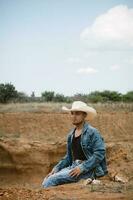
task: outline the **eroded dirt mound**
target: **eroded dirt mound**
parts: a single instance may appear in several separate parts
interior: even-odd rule
[[[43,173],[45,175],[49,172],[50,168],[64,155],[66,147],[66,143],[59,141],[61,142],[50,144],[42,143],[39,141],[31,141],[31,142],[25,139],[13,139],[15,140],[7,139],[0,139],[0,168],[1,170],[8,169],[16,170],[16,172],[33,173],[34,171]]]

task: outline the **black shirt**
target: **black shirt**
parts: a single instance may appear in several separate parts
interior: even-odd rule
[[[81,141],[81,135],[77,137],[76,138],[74,133],[72,143],[72,147],[73,157],[75,161],[77,159],[82,160],[86,160],[86,157],[83,151],[80,143]]]

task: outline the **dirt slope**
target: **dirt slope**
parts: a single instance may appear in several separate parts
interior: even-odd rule
[[[42,181],[44,177],[65,153],[66,149],[66,136],[71,127],[71,120],[69,114],[63,113],[51,113],[40,112],[34,113],[23,112],[19,113],[0,113],[0,189],[0,199],[8,199],[12,200],[19,199],[75,199],[132,199],[133,183],[133,144],[133,112],[99,112],[97,118],[93,121],[88,122],[100,130],[105,140],[107,147],[107,156],[109,175],[105,180],[101,180],[101,185],[89,185],[85,186],[83,182],[55,187],[51,189],[44,190],[40,188]],[[115,176],[121,177],[127,183],[114,182]]]

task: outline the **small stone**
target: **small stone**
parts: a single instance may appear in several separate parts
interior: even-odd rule
[[[92,182],[92,184],[96,184],[96,185],[101,183],[101,181],[99,180],[94,179]]]
[[[117,175],[114,177],[114,179],[116,182],[127,183],[129,181],[125,178],[121,177]]]

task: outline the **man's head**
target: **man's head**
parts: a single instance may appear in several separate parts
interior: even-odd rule
[[[76,126],[84,122],[87,115],[87,113],[86,112],[78,111],[71,111],[71,117],[73,125],[77,125]]]
[[[85,103],[81,101],[75,101],[72,103],[72,107],[70,109],[64,106],[63,105],[62,110],[66,111],[71,112],[72,116],[73,115],[72,119],[73,117],[73,123],[77,123],[79,121],[85,120],[86,115],[88,114],[88,119],[93,119],[97,114],[95,109],[89,106]]]

